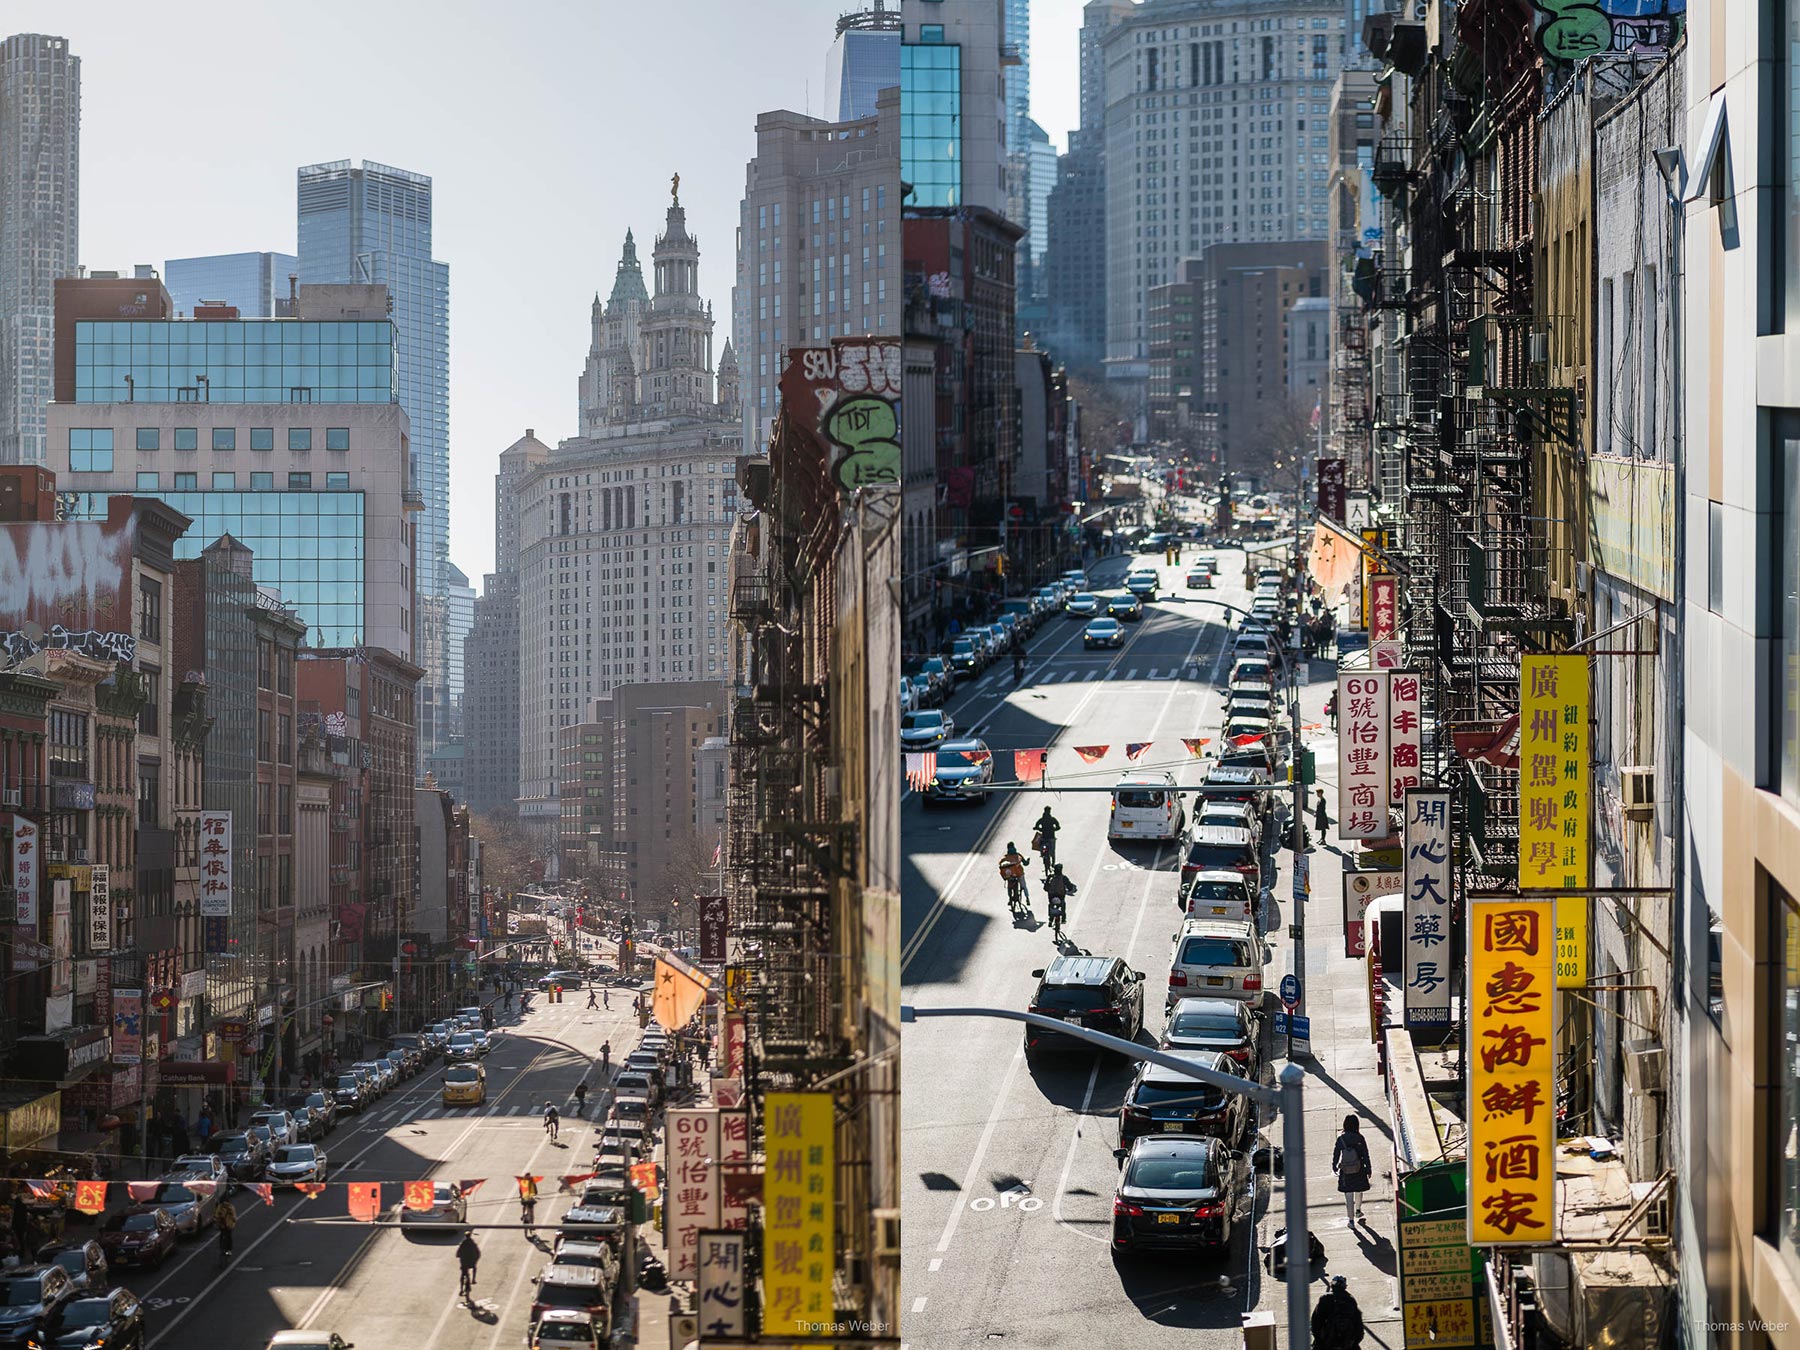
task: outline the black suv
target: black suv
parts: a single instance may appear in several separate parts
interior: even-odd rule
[[[0,1274],[0,1346],[23,1346],[32,1337],[54,1323],[63,1308],[78,1293],[69,1275],[59,1264],[18,1267]]]
[[[1047,967],[1033,972],[1039,983],[1028,1010],[1130,1040],[1136,1038],[1143,1026],[1143,973],[1132,969],[1122,958],[1084,955],[1058,957]],[[1086,1048],[1084,1042],[1028,1024],[1024,1034],[1024,1047],[1027,1057]]]

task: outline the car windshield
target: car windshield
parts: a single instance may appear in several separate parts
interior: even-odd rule
[[[1087,986],[1059,986],[1044,989],[1039,995],[1038,1006],[1051,1011],[1086,1011],[1108,1006],[1105,991],[1097,987]]]
[[[197,1198],[197,1194],[185,1186],[178,1184],[171,1184],[161,1188],[157,1196],[159,1203],[172,1204],[184,1204],[194,1202]]]
[[[271,1113],[260,1113],[252,1117],[252,1127],[271,1127],[283,1123],[282,1115]]]
[[[1212,1168],[1204,1159],[1197,1157],[1191,1158],[1145,1157],[1134,1161],[1127,1177],[1127,1185],[1146,1189],[1194,1191],[1212,1188]]]
[[[64,1330],[101,1324],[106,1322],[110,1315],[110,1298],[102,1297],[77,1300],[66,1305],[61,1316],[61,1323]]]
[[[1221,901],[1241,903],[1245,897],[1244,887],[1241,883],[1215,882],[1196,882],[1190,892],[1190,898],[1205,901]]]
[[[1183,942],[1176,964],[1188,966],[1237,967],[1250,965],[1248,943],[1242,940],[1213,936],[1191,936]]]
[[[1145,809],[1159,807],[1164,804],[1165,793],[1161,790],[1153,789],[1135,788],[1118,790],[1115,794],[1115,799],[1118,806],[1130,809]]]
[[[326,1099],[322,1093],[314,1092],[307,1097],[305,1105],[309,1109],[315,1109],[323,1107],[326,1103]]]
[[[1108,619],[1096,620],[1090,627],[1090,631],[1108,633],[1116,630],[1118,626],[1115,621]]]
[[[469,1046],[475,1044],[475,1037],[469,1032],[460,1032],[451,1037],[450,1044],[453,1048]]]
[[[275,1163],[311,1163],[316,1159],[316,1153],[311,1145],[300,1145],[298,1146],[285,1146],[276,1151]]]
[[[1091,605],[1096,603],[1096,597],[1092,593],[1080,592],[1073,596],[1070,604],[1085,605]]]
[[[902,716],[902,730],[913,729],[934,729],[943,726],[943,714],[936,710],[908,712]]]
[[[1208,1112],[1216,1110],[1223,1105],[1224,1095],[1222,1089],[1195,1082],[1181,1083],[1148,1081],[1140,1082],[1134,1091],[1132,1099],[1135,1105],[1146,1107],[1163,1107],[1195,1109]]]
[[[355,1089],[359,1081],[355,1075],[343,1075],[338,1079],[337,1086],[340,1089]]]
[[[572,1341],[583,1344],[594,1344],[594,1333],[590,1324],[545,1320],[539,1324],[538,1335],[540,1340],[559,1340]]]
[[[17,1278],[5,1282],[5,1306],[19,1307],[35,1305],[41,1301],[41,1285],[37,1278]]]
[[[461,1065],[448,1068],[445,1072],[444,1079],[445,1083],[471,1083],[479,1080],[479,1070],[474,1065]]]
[[[135,1232],[152,1231],[158,1226],[155,1211],[141,1211],[124,1214],[118,1217],[111,1226],[112,1231]]]
[[[939,749],[937,756],[937,764],[939,768],[960,769],[974,769],[978,767],[976,760],[971,760],[964,751]]]
[[[1232,1010],[1222,1010],[1217,1012],[1178,1012],[1168,1025],[1167,1034],[1171,1036],[1218,1036],[1236,1038],[1242,1033],[1236,1012]]]
[[[1246,846],[1196,843],[1190,847],[1186,865],[1191,869],[1212,870],[1220,868],[1234,868],[1240,864],[1250,862],[1250,849]]]
[[[241,1135],[223,1140],[219,1145],[219,1153],[224,1154],[234,1154],[246,1152],[250,1149],[250,1141]]]

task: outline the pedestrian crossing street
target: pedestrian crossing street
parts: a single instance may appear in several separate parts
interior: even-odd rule
[[[503,1119],[528,1122],[542,1128],[543,1102],[526,1100],[515,1103],[491,1102],[479,1105],[446,1105],[439,1101],[433,1101],[419,1107],[401,1101],[366,1112],[366,1118],[377,1124],[389,1125],[401,1122],[445,1118],[463,1119],[474,1118]],[[588,1113],[582,1117],[574,1116],[572,1104],[558,1103],[563,1127],[567,1129],[595,1123],[593,1117],[600,1100],[590,1092]]]

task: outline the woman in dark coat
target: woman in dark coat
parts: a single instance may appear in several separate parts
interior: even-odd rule
[[[1337,1176],[1339,1191],[1344,1195],[1347,1217],[1352,1225],[1361,1220],[1361,1195],[1370,1189],[1371,1164],[1368,1146],[1360,1131],[1360,1121],[1354,1113],[1345,1117],[1343,1128],[1334,1145],[1332,1167]]]

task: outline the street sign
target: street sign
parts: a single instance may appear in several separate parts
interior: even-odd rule
[[[1279,988],[1280,999],[1290,1012],[1297,1006],[1300,1000],[1300,994],[1301,986],[1298,978],[1293,972],[1283,976]]]
[[[1277,1036],[1286,1036],[1291,1032],[1293,1040],[1297,1048],[1305,1049],[1310,1041],[1310,1017],[1278,1012],[1273,1015],[1273,1034]]]

